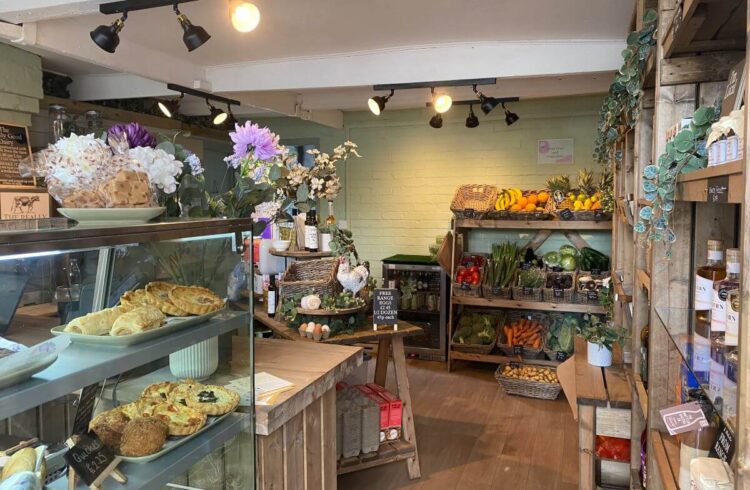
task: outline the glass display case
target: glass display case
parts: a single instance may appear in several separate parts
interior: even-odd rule
[[[243,234],[252,232],[250,219],[195,219],[122,226],[81,226],[71,222],[42,220],[26,223],[34,230],[0,230],[0,457],[0,466],[9,465],[2,451],[9,450],[10,459],[24,445],[47,448],[37,451],[37,466],[43,457],[47,469],[36,474],[48,488],[69,488],[70,471],[65,456],[76,443],[94,435],[116,456],[118,470],[128,479],[124,485],[106,477],[101,488],[161,489],[166,485],[205,489],[246,489],[254,486],[253,357],[252,295],[243,255]],[[80,473],[74,488],[88,488]]]
[[[424,329],[424,335],[406,338],[404,342],[407,354],[415,355],[421,359],[446,361],[446,332],[448,287],[447,276],[439,265],[428,256],[396,255],[383,259],[383,277],[384,287],[399,289],[399,302],[398,317]]]

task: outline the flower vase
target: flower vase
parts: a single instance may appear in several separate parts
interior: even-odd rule
[[[590,342],[587,342],[587,359],[589,364],[601,367],[609,367],[612,363],[612,351],[598,344]]]
[[[218,367],[219,355],[219,346],[218,337],[214,337],[173,353],[169,357],[169,365],[172,375],[179,379],[187,379],[204,380],[213,374]]]
[[[332,235],[329,233],[321,233],[321,251],[324,252],[330,252],[331,250],[330,244]]]

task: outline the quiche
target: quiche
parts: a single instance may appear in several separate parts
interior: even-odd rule
[[[155,406],[152,416],[161,419],[168,427],[168,432],[170,436],[183,436],[193,434],[206,424],[207,415],[197,410],[180,404],[171,402],[165,402]]]
[[[203,385],[194,388],[190,391],[186,399],[187,406],[195,409],[205,414],[214,416],[223,415],[234,410],[239,403],[240,399],[239,395],[235,392],[220,386],[214,385]]]
[[[173,391],[177,384],[173,382],[158,382],[160,383],[155,383],[145,388],[141,396],[143,398],[148,398],[146,399],[154,398],[158,399],[162,401],[167,401],[171,392]]]
[[[170,292],[178,286],[174,284],[165,282],[150,282],[145,287],[145,292],[149,301],[152,305],[157,306],[164,314],[172,316],[187,316],[188,312],[171,301],[170,296]]]
[[[188,405],[186,400],[191,390],[195,389],[194,388],[203,386],[203,385],[191,379],[187,379],[179,383],[178,382],[169,395],[169,400],[175,403],[178,403],[182,405]]]
[[[151,304],[146,293],[145,289],[135,289],[137,290],[129,291],[125,292],[120,299],[120,304],[123,309],[130,310],[142,306],[146,306]]]
[[[177,286],[169,291],[169,298],[171,302],[179,308],[193,315],[202,315],[216,311],[224,307],[224,301],[210,289],[196,286]]]
[[[119,407],[118,408],[130,419],[135,419],[135,418],[151,416],[156,406],[164,402],[158,398],[141,398],[133,402]]]

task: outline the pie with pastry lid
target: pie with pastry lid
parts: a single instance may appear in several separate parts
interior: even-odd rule
[[[144,306],[152,305],[146,292],[145,289],[135,289],[137,290],[128,291],[124,293],[120,299],[120,303],[121,307],[129,310],[137,307]]]
[[[202,315],[216,311],[224,307],[224,301],[210,289],[196,286],[177,286],[170,290],[168,294],[170,301],[179,308],[193,315]]]
[[[190,391],[186,399],[187,406],[196,409],[205,414],[215,416],[223,415],[234,410],[239,403],[240,399],[239,395],[233,391],[217,385],[202,385],[194,388]]]
[[[160,419],[167,424],[169,436],[186,436],[194,433],[206,424],[207,415],[193,408],[168,401],[155,406],[152,416]]]
[[[171,283],[157,281],[148,283],[145,287],[145,292],[151,304],[157,306],[164,314],[172,316],[187,316],[188,312],[170,300],[170,292],[178,286]]]

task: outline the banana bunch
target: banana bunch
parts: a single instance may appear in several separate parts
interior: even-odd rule
[[[498,198],[495,204],[495,210],[500,211],[509,210],[513,205],[517,203],[522,196],[522,191],[517,188],[511,188],[509,189],[502,189],[499,193]]]

